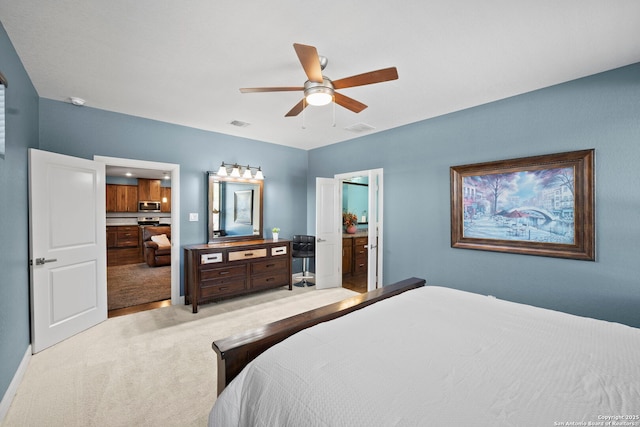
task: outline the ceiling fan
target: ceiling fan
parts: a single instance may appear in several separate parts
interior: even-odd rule
[[[325,105],[333,101],[357,114],[368,106],[334,90],[383,82],[398,79],[397,69],[393,67],[382,69],[331,81],[328,77],[321,75],[328,62],[327,57],[319,56],[315,47],[301,44],[294,43],[293,46],[305,72],[308,78],[304,86],[282,87],[241,88],[240,93],[291,91],[304,91],[304,98],[291,109],[284,117],[297,116],[308,105]]]

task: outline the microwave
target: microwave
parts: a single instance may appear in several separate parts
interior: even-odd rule
[[[159,201],[139,201],[138,204],[138,212],[161,212],[161,202]]]

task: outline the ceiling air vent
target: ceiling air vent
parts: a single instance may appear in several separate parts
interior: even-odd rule
[[[371,131],[375,129],[374,127],[364,123],[359,123],[355,124],[345,128],[347,130],[356,133],[361,133]]]
[[[246,127],[250,125],[249,123],[237,120],[234,120],[230,122],[231,125],[239,127]]]

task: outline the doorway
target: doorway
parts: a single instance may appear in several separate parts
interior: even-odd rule
[[[171,210],[169,219],[170,225],[171,240],[170,285],[170,303],[168,300],[156,302],[110,311],[109,316],[128,314],[132,312],[162,307],[170,304],[173,305],[181,303],[180,290],[179,263],[180,233],[179,186],[180,180],[179,165],[139,160],[116,158],[100,156],[94,156],[94,160],[104,163],[107,169],[130,169],[135,172],[137,171],[140,178],[150,178],[158,174],[168,174],[171,182]],[[137,211],[130,215],[132,220],[136,220]],[[162,222],[167,222],[166,218]],[[139,251],[143,251],[142,246]]]
[[[374,169],[334,175],[334,178],[316,178],[316,287],[321,288],[343,286],[343,272],[347,278],[353,272],[366,277],[366,291],[370,291],[382,286],[383,281],[382,266],[383,226],[383,169]],[[366,210],[361,207],[357,215],[361,223],[358,234],[350,235],[345,231],[343,216],[343,182],[367,178]],[[342,241],[351,242],[351,265],[344,257],[348,255]],[[356,256],[354,250],[358,251],[358,265],[353,264]],[[360,290],[365,290],[363,285]],[[353,247],[357,244],[358,248]]]
[[[338,187],[341,210],[340,215],[347,212],[356,216],[357,229],[355,234],[343,233],[343,240],[343,282],[342,286],[360,292],[370,291],[382,286],[382,237],[383,223],[382,219],[383,205],[383,168],[334,175],[340,184]],[[348,268],[344,255],[348,255],[351,249],[351,271],[344,271],[344,268]]]

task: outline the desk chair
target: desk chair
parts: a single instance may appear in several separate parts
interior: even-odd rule
[[[303,274],[300,282],[294,284],[294,286],[301,287],[314,285],[314,283],[306,281],[313,276],[307,275],[308,269],[308,259],[315,257],[315,236],[303,235],[294,235],[292,241],[292,258],[303,258]]]

